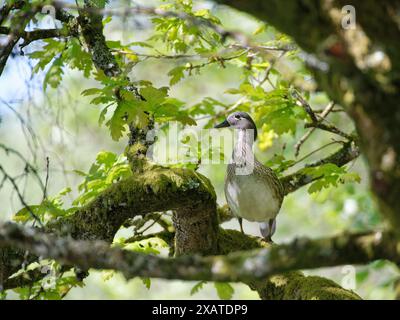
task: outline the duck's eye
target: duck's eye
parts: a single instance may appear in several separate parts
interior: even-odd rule
[[[242,119],[241,118],[241,116],[239,115],[235,115],[235,118],[238,120]]]

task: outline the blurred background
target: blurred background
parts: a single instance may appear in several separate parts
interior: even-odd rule
[[[105,150],[119,154],[123,153],[127,140],[113,141],[107,128],[98,124],[101,108],[89,104],[90,99],[81,95],[82,90],[96,86],[96,81],[84,78],[81,73],[65,68],[60,88],[43,90],[44,72],[31,74],[35,63],[26,56],[16,53],[9,61],[0,80],[0,143],[16,150],[38,168],[42,179],[46,177],[46,158],[49,158],[48,195],[56,194],[65,187],[72,187],[72,193],[66,197],[65,206],[69,206],[78,193],[77,187],[83,178],[74,170],[87,172],[94,161],[98,152]],[[381,221],[368,188],[368,179],[362,157],[351,163],[351,170],[361,175],[360,184],[345,184],[310,195],[305,187],[287,196],[277,220],[277,230],[273,240],[278,243],[286,242],[298,237],[327,237],[347,230],[358,231],[381,227]],[[196,282],[171,281],[152,279],[150,289],[146,288],[141,279],[127,281],[118,273],[91,271],[89,276],[84,280],[85,286],[73,288],[67,295],[66,299],[208,299],[218,297],[212,283],[204,284],[203,289],[192,295],[190,293]],[[242,66],[228,62],[224,68],[217,64],[211,64],[181,81],[171,89],[170,96],[180,99],[188,105],[195,105],[208,96],[227,104],[235,102],[236,97],[225,93],[228,88],[237,88],[243,79]],[[400,273],[393,265],[383,262],[376,262],[367,266],[349,266],[305,271],[305,273],[325,276],[348,288],[353,289],[365,299],[394,299],[393,285]],[[107,40],[119,40],[123,43],[146,40],[153,32],[150,20],[146,17],[116,17],[104,27]],[[28,203],[40,203],[42,195],[35,179],[26,173],[25,163],[15,156],[0,149],[0,163],[9,173],[17,178],[18,185]],[[167,74],[177,62],[173,60],[148,58],[137,64],[130,75],[131,79],[152,81],[155,87],[168,86],[170,78]],[[207,1],[194,1],[199,8],[208,8],[220,19],[227,30],[239,30],[251,36],[260,26],[260,22],[251,17],[233,10],[222,9]],[[275,139],[265,148],[256,148],[257,157],[265,162],[284,149],[287,156],[293,158],[294,145],[305,132],[299,122],[295,137],[284,134]],[[11,185],[3,184],[0,190],[0,221],[10,220],[22,206]],[[296,76],[303,86],[314,87],[313,80],[305,71],[301,60],[280,59],[275,68],[289,78]],[[225,164],[217,165],[201,165],[199,171],[211,180],[216,190],[219,204],[224,204],[223,183]],[[330,141],[330,135],[316,131],[302,148],[300,158]],[[233,299],[258,299],[258,295],[244,285],[232,284],[235,289]],[[353,129],[351,122],[344,113],[333,113],[328,119],[347,132]],[[311,93],[309,101],[313,109],[323,109],[330,101],[321,93]],[[274,30],[268,28],[256,36],[258,40],[272,40],[277,36]],[[307,158],[303,164],[319,158],[336,149],[332,146]],[[258,226],[244,221],[245,233],[259,235]],[[118,7],[131,5],[130,1],[113,1],[112,6]],[[25,54],[40,47],[41,43],[34,43],[24,49]],[[222,227],[238,229],[238,223],[232,219]],[[135,1],[147,6],[158,5],[158,1]],[[54,22],[44,19],[38,23],[42,28]],[[197,128],[202,128],[207,120],[199,119]],[[19,298],[16,293],[10,292],[10,298]]]

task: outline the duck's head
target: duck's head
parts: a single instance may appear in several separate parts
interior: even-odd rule
[[[231,114],[223,121],[223,122],[213,127],[216,128],[223,128],[228,127],[236,129],[247,130],[245,129],[250,129],[254,130],[254,140],[256,140],[257,136],[257,129],[255,123],[248,113],[244,112],[235,112]]]

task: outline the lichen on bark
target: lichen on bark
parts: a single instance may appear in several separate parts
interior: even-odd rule
[[[265,282],[252,283],[248,284],[259,293],[261,299],[270,300],[360,300],[361,298],[355,292],[344,289],[333,281],[328,279],[316,276],[306,276],[300,272],[289,272],[269,277]]]

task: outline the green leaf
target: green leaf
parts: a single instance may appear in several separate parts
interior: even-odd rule
[[[302,169],[302,173],[309,175],[313,178],[318,180],[311,185],[308,190],[309,193],[314,193],[319,191],[323,188],[327,188],[332,186],[336,186],[340,183],[355,182],[359,182],[360,178],[358,174],[354,173],[347,173],[345,167],[339,167],[332,163],[327,163],[320,166],[313,167],[309,167]]]
[[[104,18],[102,24],[103,22],[103,26],[104,26],[112,21],[112,16],[108,16]]]
[[[343,173],[345,173],[345,169],[341,168],[336,165],[332,163],[327,163],[319,166],[309,167],[307,167],[301,170],[305,174],[310,175],[314,178],[323,177],[323,176],[332,175],[337,175]]]
[[[231,89],[227,89],[225,92],[225,93],[230,94],[241,94],[242,92],[241,90],[233,88],[229,88]]]
[[[123,118],[126,116],[126,103],[122,102],[120,102],[117,106],[110,120],[107,121],[106,125],[109,127],[112,139],[116,141],[117,141],[122,137],[125,130],[124,125],[126,124]]]
[[[229,283],[225,282],[215,282],[214,285],[216,289],[218,295],[220,299],[225,300],[229,300],[232,298],[234,291],[234,289]]]
[[[102,279],[103,281],[107,281],[111,279],[115,274],[115,271],[113,270],[106,270],[108,271],[103,271],[102,275]]]
[[[146,102],[145,102],[147,111],[148,110],[153,110],[161,104],[163,103],[168,94],[168,89],[167,87],[155,88],[151,86],[148,86],[141,89],[140,90],[140,94],[145,98]]]
[[[104,108],[103,109],[100,113],[98,123],[100,127],[104,122],[105,121],[107,112],[109,107],[113,105],[114,104],[110,104]]]
[[[368,278],[369,274],[369,270],[366,268],[363,270],[357,271],[356,276],[356,282],[359,284],[363,282]]]
[[[57,88],[59,85],[62,79],[63,71],[63,61],[60,57],[56,59],[55,59],[53,63],[46,74],[43,85],[44,85],[44,90],[46,91],[48,83],[52,88]]]
[[[42,49],[44,50],[35,51],[31,53],[27,54],[33,59],[37,59],[39,60],[37,64],[35,66],[32,73],[36,73],[41,70],[44,70],[47,64],[49,64],[55,57],[56,56],[60,54],[65,47],[65,43],[61,41],[52,39],[47,39],[43,40],[45,44]]]
[[[308,193],[310,193],[310,194],[318,192],[322,190],[322,188],[329,186],[324,180],[317,180],[316,182],[312,183],[310,187],[308,189]]]
[[[359,174],[355,172],[348,172],[343,174],[342,174],[340,178],[341,182],[344,183],[354,182],[359,183],[361,182],[361,178]]]
[[[126,125],[132,122],[141,127],[146,126],[148,122],[148,118],[141,107],[142,103],[137,100],[131,101],[127,101],[123,100],[118,102],[117,106],[112,116],[106,123],[110,130],[111,136],[113,140],[118,141],[123,135],[126,130]],[[157,99],[156,97],[153,98]]]
[[[253,33],[253,35],[257,35],[265,31],[266,29],[266,24],[261,24]]]
[[[84,176],[84,179],[78,187],[80,194],[72,203],[76,205],[83,205],[87,203],[113,183],[121,179],[131,176],[132,172],[125,156],[122,155],[118,156],[114,153],[107,151],[102,151],[97,154],[96,161],[91,166],[88,173],[75,170],[79,175]]]
[[[38,205],[33,205],[29,206],[29,209],[25,207],[20,210],[16,213],[14,214],[13,219],[14,221],[24,223],[33,219],[32,214],[31,216],[30,210],[36,215],[39,208],[41,207]]]
[[[91,0],[92,3],[94,7],[100,8],[104,8],[106,3],[107,3],[107,0]]]
[[[208,283],[205,281],[199,281],[199,282],[195,284],[192,288],[190,292],[191,295],[193,295],[197,293],[202,289],[203,289],[204,284]]]
[[[171,77],[169,82],[171,86],[177,83],[182,79],[184,78],[184,70],[187,68],[180,66],[179,66],[172,69],[168,72],[168,75]]]
[[[148,290],[149,288],[150,290],[151,284],[151,279],[147,277],[141,277],[142,282]]]
[[[66,62],[72,69],[77,69],[83,71],[83,75],[88,79],[93,69],[93,64],[91,55],[87,51],[83,50],[83,47],[77,38],[72,37],[68,43],[67,48],[64,52],[63,56]]]
[[[59,193],[60,196],[64,196],[70,193],[72,190],[70,187],[65,187],[67,188],[62,189]]]
[[[373,261],[370,265],[372,268],[377,270],[381,269],[389,264],[388,263],[386,260],[375,260],[377,261]]]
[[[107,170],[107,168],[111,168],[113,166],[117,159],[117,155],[115,153],[107,151],[102,151],[97,154],[96,161],[99,164],[103,164]]]

